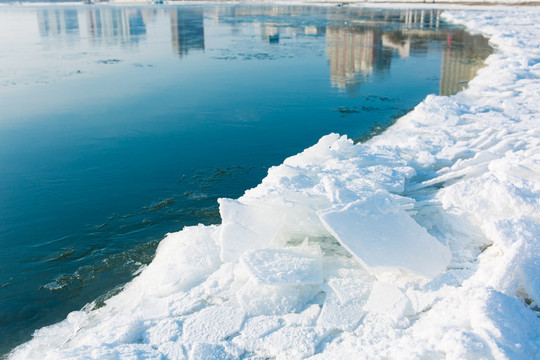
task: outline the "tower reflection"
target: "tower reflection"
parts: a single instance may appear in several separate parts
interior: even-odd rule
[[[37,12],[38,26],[41,37],[50,37],[59,35],[78,34],[79,30],[79,23],[77,10],[73,9],[39,9]]]
[[[455,33],[448,33],[447,38],[446,47],[443,53],[442,58],[440,90],[440,95],[452,95],[462,90],[466,85],[475,75],[478,70],[483,67],[484,61],[491,52],[486,38],[478,35],[471,35],[465,32],[459,32]]]
[[[487,39],[480,36],[472,36],[461,30],[448,30],[441,27],[440,10],[410,10],[400,13],[390,11],[374,12],[349,24],[330,25],[327,29],[327,46],[326,51],[330,66],[330,85],[348,93],[355,93],[372,72],[382,74],[390,68],[393,57],[407,58],[412,54],[427,54],[430,41],[437,40],[446,45],[442,61],[440,87],[440,95],[451,95],[461,90],[483,65],[484,60],[491,52]],[[396,30],[389,30],[377,25],[384,23],[396,23]]]
[[[189,52],[193,50],[205,50],[204,31],[204,15],[202,10],[185,8],[181,9],[170,10],[171,35],[173,51],[181,57],[188,55]]]
[[[145,38],[146,34],[146,24],[149,19],[155,16],[155,10],[147,9],[105,7],[93,6],[79,9],[73,8],[46,8],[37,10],[37,17],[40,36],[44,38],[51,37],[65,37],[71,40],[79,40],[84,38],[88,38],[92,44],[134,44]]]
[[[331,86],[352,94],[357,92],[361,84],[373,73],[382,74],[391,67],[392,57],[408,58],[411,52],[422,52],[422,42],[413,42],[412,39],[420,35],[429,37],[436,36],[440,22],[440,11],[409,10],[404,12],[384,11],[365,11],[362,16],[354,17],[352,22],[342,22],[339,18],[331,19],[340,24],[328,26],[326,51],[330,64],[330,74]]]
[[[380,30],[374,29],[354,27],[355,28],[331,26],[327,30],[327,42],[326,53],[330,63],[330,78],[332,86],[352,93],[357,92],[360,85],[365,78],[374,71],[382,71],[389,68],[391,63],[392,51],[382,45],[382,34]]]
[[[124,8],[126,9],[114,8],[104,8],[94,7],[82,13],[86,23],[89,36],[94,42],[98,42],[104,40],[108,42],[125,43],[137,43],[146,33],[146,25],[140,9]]]
[[[257,7],[240,5],[232,7],[217,7],[210,10],[205,8],[184,6],[164,9],[126,7],[108,7],[96,6],[81,8],[45,8],[36,10],[40,37],[60,37],[72,41],[86,38],[94,45],[104,44],[115,45],[136,44],[147,37],[147,23],[157,16],[168,16],[170,23],[170,34],[173,53],[186,58],[192,51],[205,51],[205,10],[207,18],[206,26],[211,26],[213,19],[222,25],[231,28],[231,34],[242,30],[240,23],[255,24],[260,41],[279,47],[298,37],[313,36],[326,36],[325,51],[330,70],[330,86],[351,95],[357,93],[362,83],[369,80],[371,74],[386,75],[391,66],[393,59],[428,53],[434,39],[444,46],[440,79],[440,95],[449,95],[461,90],[483,65],[483,61],[491,52],[487,40],[480,36],[472,36],[460,30],[446,30],[440,19],[441,10],[409,10],[403,11],[364,9],[325,9],[325,15],[315,23],[297,24],[293,18],[300,16],[320,15],[321,9],[305,6],[279,6]]]

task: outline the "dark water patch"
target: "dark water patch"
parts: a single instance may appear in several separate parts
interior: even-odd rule
[[[155,66],[152,64],[135,63],[134,63],[131,65],[136,68],[151,68]]]
[[[96,263],[79,267],[75,272],[68,274],[61,274],[50,282],[39,287],[54,292],[62,291],[68,297],[77,295],[82,288],[86,287],[89,283],[99,281],[102,276],[113,273],[119,274],[124,277],[138,273],[141,267],[150,263],[153,259],[154,253],[159,241],[155,240],[141,245],[135,248],[119,253],[112,254],[102,259]]]
[[[341,107],[336,110],[341,114],[341,117],[344,117],[348,115],[375,112],[380,112],[384,110],[399,110],[393,107],[387,108],[386,108],[367,106],[363,106],[359,107],[345,108]]]
[[[68,249],[62,252],[62,253],[52,260],[52,261],[63,260],[70,260],[71,256],[75,253],[75,250],[73,249]]]
[[[244,61],[259,60],[275,60],[276,56],[266,53],[251,53],[253,54],[240,53],[237,57]]]
[[[354,107],[352,108],[345,108],[342,107],[337,109],[337,111],[343,116],[351,114],[357,114],[361,112]]]
[[[364,100],[372,102],[394,102],[398,99],[393,99],[386,96],[369,95],[362,98],[364,99]]]
[[[107,59],[105,60],[98,60],[97,63],[100,64],[105,64],[107,65],[112,64],[116,64],[120,62],[122,60],[116,59]]]
[[[175,201],[176,201],[174,197],[170,197],[172,198],[165,199],[153,204],[149,206],[145,206],[144,209],[150,211],[148,212],[153,212],[158,211],[171,206],[174,205]]]
[[[377,122],[373,123],[369,129],[364,136],[352,139],[355,144],[365,142],[370,139],[376,136],[381,134],[392,125],[400,118],[405,115],[413,109],[404,110],[406,109],[392,109],[398,111],[390,117],[391,119],[382,123]]]

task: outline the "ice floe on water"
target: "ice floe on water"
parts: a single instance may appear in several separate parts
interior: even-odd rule
[[[430,96],[386,132],[364,144],[354,145],[350,139],[333,134],[323,137],[317,144],[271,169],[262,183],[239,199],[220,199],[221,225],[189,227],[167,236],[159,245],[154,262],[103,307],[73,312],[62,322],[37,331],[33,340],[17,348],[10,356],[14,359],[347,359],[540,359],[540,136],[540,46],[539,9],[533,8],[445,13],[447,19],[466,25],[470,31],[486,34],[497,50],[466,90],[452,97]]]

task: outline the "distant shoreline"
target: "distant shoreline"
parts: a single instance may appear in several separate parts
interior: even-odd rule
[[[12,1],[0,4],[0,6],[19,5],[24,6],[33,5],[135,5],[180,5],[184,4],[188,5],[214,3],[230,3],[247,4],[251,3],[262,4],[287,5],[323,5],[348,6],[387,7],[393,7],[397,5],[409,7],[431,7],[464,6],[468,8],[476,6],[481,7],[503,6],[516,7],[529,6],[533,7],[540,6],[540,0],[532,1],[502,1],[464,0],[379,0],[339,1],[341,0],[295,0],[291,1],[283,0],[276,0],[272,1],[264,0],[250,0],[246,1],[236,0],[167,0],[160,2],[149,0],[145,1],[137,0],[122,0],[96,1],[91,4],[84,3],[83,1],[38,1],[27,0],[23,1]]]

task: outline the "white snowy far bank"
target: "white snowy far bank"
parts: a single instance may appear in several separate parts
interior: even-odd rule
[[[263,182],[238,200],[220,200],[221,225],[191,227],[169,235],[159,245],[154,262],[101,309],[72,312],[64,322],[37,331],[33,340],[20,346],[11,355],[11,359],[522,359],[540,359],[540,26],[540,8],[491,9],[445,13],[446,18],[489,37],[496,50],[466,90],[452,97],[430,96],[381,135],[364,144],[353,145],[350,140],[333,134],[323,137],[317,144],[271,169]]]

